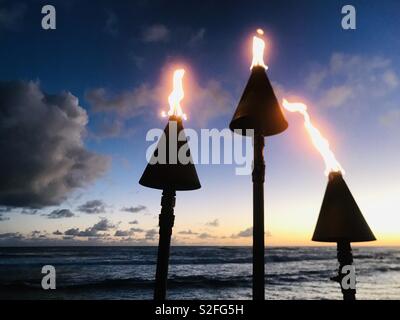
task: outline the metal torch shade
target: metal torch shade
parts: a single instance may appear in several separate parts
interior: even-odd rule
[[[281,108],[275,95],[274,91],[265,71],[264,67],[257,66],[252,69],[251,75],[232,120],[230,124],[230,128],[232,131],[236,129],[242,129],[242,134],[246,135],[245,129],[253,129],[260,134],[264,136],[271,136],[282,132],[287,129],[288,125]]]
[[[147,166],[139,182],[142,185],[151,188],[165,190],[186,191],[200,189],[201,187],[197,173],[191,157],[189,148],[187,145],[187,156],[191,158],[188,164],[182,164],[177,156],[176,164],[169,160],[169,156],[170,140],[169,129],[171,121],[175,121],[177,125],[177,132],[176,137],[170,139],[175,139],[174,144],[177,148],[176,152],[176,156],[183,145],[188,144],[186,136],[180,141],[178,141],[178,136],[183,129],[182,119],[175,117],[171,117],[164,131],[164,137],[160,141],[152,157],[152,161],[158,154],[161,142],[166,141],[166,148],[164,149],[166,152],[166,163],[155,163],[151,161]]]
[[[329,176],[329,180],[325,194],[317,223],[312,240],[322,242],[339,242],[341,241],[356,242],[375,241],[376,239],[364,218],[357,204],[341,174],[332,172]]]

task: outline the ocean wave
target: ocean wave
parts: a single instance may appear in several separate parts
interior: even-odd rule
[[[239,287],[251,287],[251,276],[242,276],[227,278],[216,278],[200,275],[196,276],[175,276],[168,279],[168,287],[172,289],[175,288],[216,288]],[[126,279],[109,279],[97,281],[68,284],[57,284],[57,290],[97,290],[130,289],[154,289],[154,279],[132,278],[128,278]],[[9,290],[17,291],[24,290],[42,290],[40,285],[36,282],[16,282],[6,283],[0,284],[0,292],[6,292]]]

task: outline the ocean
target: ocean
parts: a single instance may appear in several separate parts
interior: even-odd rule
[[[151,299],[153,290],[157,247],[36,247],[34,248],[0,248],[0,299],[77,299],[81,300],[102,299]],[[251,299],[251,247],[172,247],[171,251],[168,290],[168,299]],[[335,299],[342,299],[339,285],[328,279],[337,273],[336,247],[273,247],[266,249],[266,299]],[[357,280],[357,299],[400,299],[400,248],[374,247],[357,247],[353,249]],[[41,270],[43,265],[53,265],[56,270],[56,290],[42,290],[41,285]]]

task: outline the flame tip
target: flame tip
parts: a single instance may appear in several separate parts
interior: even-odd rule
[[[312,125],[311,119],[307,111],[307,105],[303,103],[299,102],[294,102],[290,103],[285,99],[283,99],[283,104],[284,108],[291,112],[298,112],[303,115],[305,127],[309,135],[314,146],[322,156],[324,160],[326,168],[325,171],[325,175],[329,177],[331,173],[335,172],[344,175],[344,170],[340,164],[337,160],[334,154],[330,148],[329,142],[313,124]]]
[[[264,62],[264,58],[265,42],[261,37],[255,36],[253,38],[253,56],[252,63],[250,69],[251,71],[255,66],[260,66],[266,69],[267,71],[268,67]],[[257,32],[260,35],[264,34],[263,33],[262,29],[258,29]],[[262,34],[259,32],[261,30]]]
[[[181,68],[174,70],[173,77],[173,89],[171,93],[168,98],[168,103],[169,101],[170,108],[168,112],[163,112],[164,115],[179,117],[185,120],[187,119],[185,114],[183,112],[180,103],[182,101],[184,97],[183,82],[183,78],[185,74],[185,69]]]

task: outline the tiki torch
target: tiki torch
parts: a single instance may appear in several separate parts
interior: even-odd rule
[[[363,242],[376,240],[376,239],[364,218],[343,177],[340,172],[330,172],[329,179],[327,187],[322,204],[318,220],[312,240],[320,242],[337,242],[337,257],[339,264],[338,275],[330,279],[340,284],[343,296],[343,300],[356,300],[356,288],[351,288],[343,287],[343,279],[345,275],[343,271],[344,266],[350,266],[353,262],[353,258],[351,246],[351,242]]]
[[[339,282],[342,290],[344,300],[355,300],[355,296],[356,292],[355,288],[344,288],[342,281],[345,276],[342,271],[344,267],[352,265],[353,259],[350,242],[357,242],[374,241],[376,239],[365,220],[346,183],[343,178],[344,170],[336,158],[330,147],[329,142],[313,124],[307,110],[307,106],[303,103],[297,102],[293,103],[283,100],[283,105],[285,109],[291,112],[298,112],[304,116],[304,124],[313,144],[319,152],[323,158],[326,166],[325,173],[328,177],[328,183],[317,223],[312,240],[322,242],[337,242],[337,257],[339,264],[338,275],[330,279]]]
[[[150,188],[163,190],[161,201],[161,213],[159,216],[159,241],[155,281],[154,300],[166,300],[167,281],[171,236],[175,218],[174,213],[176,191],[186,191],[199,189],[201,187],[193,161],[191,157],[187,139],[184,134],[183,121],[186,117],[181,108],[180,103],[184,96],[182,81],[185,72],[182,68],[174,72],[173,81],[173,90],[169,98],[170,109],[168,113],[169,121],[148,165],[147,166],[139,182],[142,185]],[[185,152],[186,159],[183,164],[178,157],[178,151],[185,147],[186,153]]]
[[[265,280],[264,276],[265,270],[264,252],[265,248],[264,239],[264,182],[265,176],[264,147],[264,137],[278,134],[286,130],[288,126],[276,97],[274,91],[266,73],[267,67],[264,63],[263,55],[264,53],[265,43],[261,37],[264,33],[259,28],[258,35],[253,37],[253,59],[251,69],[251,74],[230,125],[230,129],[236,133],[244,135],[248,135],[252,134],[246,129],[252,129],[254,136],[253,135],[254,157],[252,178],[253,184],[253,289],[253,300],[264,300],[265,296]]]

